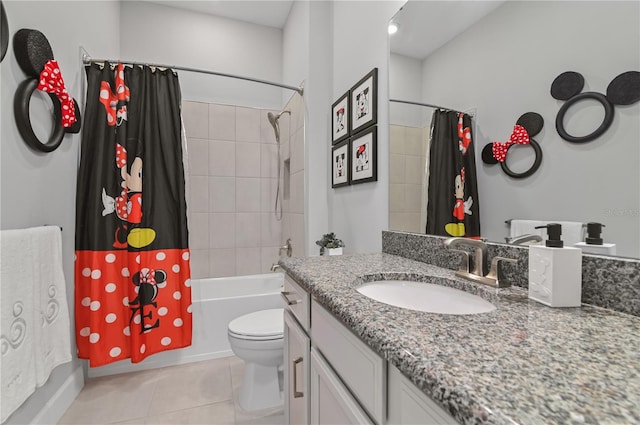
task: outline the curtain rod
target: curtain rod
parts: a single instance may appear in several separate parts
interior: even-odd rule
[[[200,73],[239,79],[278,87],[295,91],[301,95],[303,95],[303,88],[283,84],[259,79],[231,74],[208,70],[181,66],[160,64],[152,64],[144,62],[126,61],[115,59],[94,59],[85,52],[83,52],[82,59],[85,65],[108,62],[113,63],[118,63],[120,62],[127,65],[132,65],[147,66],[159,68],[167,68],[177,70]]]
[[[429,107],[438,109],[442,109],[452,111],[460,112],[470,116],[471,117],[473,117],[473,115],[467,112],[461,111],[458,110],[437,105],[425,103],[410,101],[401,100],[397,99],[391,99],[388,101],[393,102],[401,103]]]

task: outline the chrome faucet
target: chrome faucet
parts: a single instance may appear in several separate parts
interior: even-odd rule
[[[487,253],[487,249],[486,244],[480,240],[456,237],[445,239],[445,247],[450,248],[462,246],[466,246],[474,248],[475,252],[475,255],[473,259],[473,270],[470,270],[469,252],[457,249],[450,249],[452,251],[464,253],[463,260],[460,271],[465,271],[468,273],[472,273],[478,276],[484,276],[485,270],[484,264]]]
[[[525,243],[526,242],[540,242],[544,239],[539,235],[533,234],[524,234],[519,236],[511,237],[505,237],[505,239],[506,243],[514,245],[521,245]]]
[[[456,271],[455,275],[472,281],[499,288],[511,286],[508,282],[499,281],[499,264],[501,261],[517,263],[517,260],[498,256],[495,256],[491,261],[489,272],[485,274],[485,260],[487,257],[487,246],[483,241],[472,239],[453,237],[445,240],[444,245],[452,251],[463,254],[460,270]],[[474,248],[473,267],[470,267],[470,254],[468,251],[451,248],[465,246]]]
[[[281,266],[279,264],[275,263],[271,265],[270,270],[271,272],[275,272],[279,269],[281,269]]]

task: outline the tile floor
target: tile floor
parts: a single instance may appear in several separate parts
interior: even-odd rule
[[[242,380],[244,363],[236,357],[218,359],[131,373],[90,379],[58,424],[239,424],[284,424],[283,407],[254,412],[242,411],[237,402],[237,396]]]

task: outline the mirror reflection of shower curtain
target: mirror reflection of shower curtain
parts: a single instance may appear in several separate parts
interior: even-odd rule
[[[76,203],[75,317],[78,358],[89,360],[90,366],[94,367],[129,358],[136,363],[156,352],[191,346],[192,333],[190,271],[180,108],[181,94],[177,75],[170,70],[162,71],[144,67],[123,67],[121,63],[114,72],[108,63],[101,69],[97,64],[87,68],[87,99],[82,136]]]
[[[428,189],[430,169],[430,134],[429,132],[430,128],[425,125],[422,129],[421,137],[425,146],[424,149],[425,155],[424,162],[425,160],[421,183],[421,199],[420,222],[419,229],[425,229],[427,220],[428,197],[429,193]]]
[[[453,111],[437,110],[433,114],[431,127],[429,190],[427,209],[426,233],[434,235],[466,237],[480,237],[480,222],[474,147],[471,129],[471,119],[469,115]]]

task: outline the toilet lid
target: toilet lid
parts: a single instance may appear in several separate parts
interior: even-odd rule
[[[228,326],[229,331],[234,334],[255,337],[282,336],[284,331],[283,308],[275,309],[263,310],[247,314],[239,317],[231,321]]]

